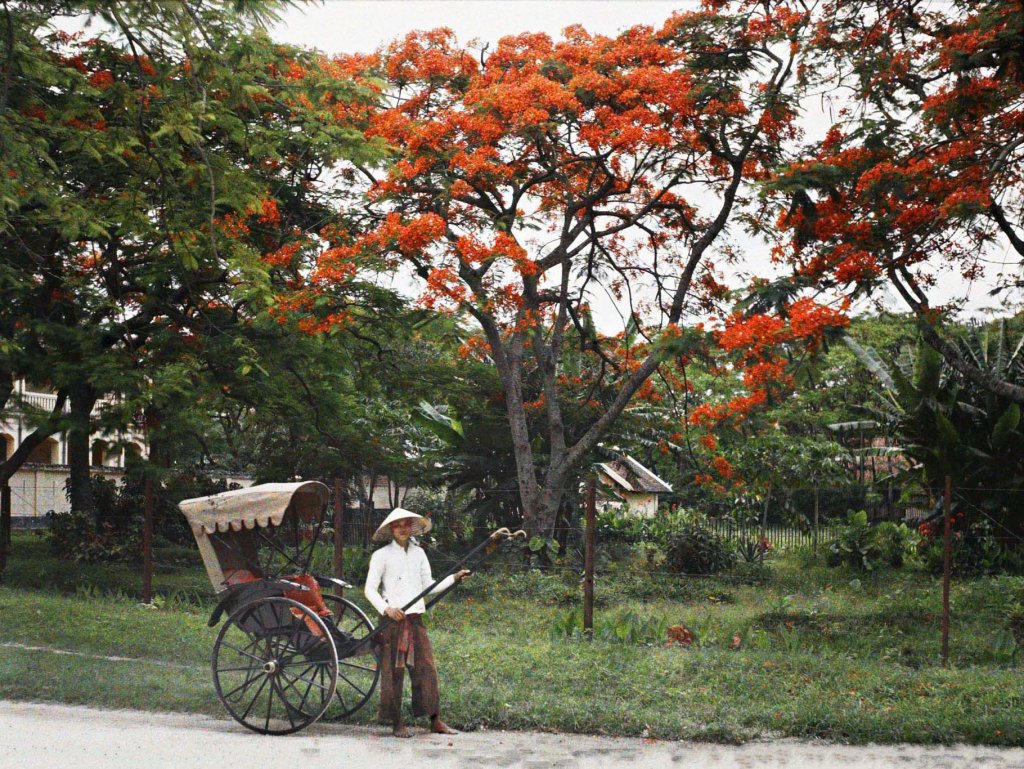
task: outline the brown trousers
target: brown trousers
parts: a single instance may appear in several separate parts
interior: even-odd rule
[[[439,714],[439,693],[434,654],[421,615],[413,613],[400,623],[393,623],[377,637],[377,649],[379,653],[380,684],[380,701],[379,716],[382,721],[397,723],[401,721],[402,694],[405,668],[409,667],[412,691],[412,708],[414,716],[419,717]]]

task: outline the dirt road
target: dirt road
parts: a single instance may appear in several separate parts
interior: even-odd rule
[[[1024,769],[1024,749],[1002,749],[961,746],[946,748],[907,746],[839,746],[786,740],[737,746],[566,735],[482,731],[444,738],[418,731],[411,740],[394,740],[385,729],[319,724],[295,736],[265,737],[250,733],[233,722],[208,717],[126,711],[104,711],[78,707],[0,701],[0,769],[257,769],[261,767],[303,767],[307,769],[417,769],[423,766],[465,769],[473,767],[585,768],[592,769],[635,767],[855,767],[865,769],[900,766],[945,768]]]

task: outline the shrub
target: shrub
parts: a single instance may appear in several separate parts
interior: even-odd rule
[[[101,563],[137,561],[141,553],[141,519],[135,520],[124,529],[118,529],[108,522],[98,523],[92,514],[85,512],[51,512],[47,513],[48,527],[44,536],[55,554],[62,559],[83,563]]]
[[[763,562],[748,562],[740,561],[733,568],[731,573],[741,584],[755,585],[767,583],[771,576],[771,571],[769,566]]]
[[[630,546],[640,543],[651,543],[664,547],[673,533],[687,526],[697,522],[697,515],[692,511],[682,508],[672,511],[660,510],[652,517],[643,517],[612,508],[598,513],[596,521],[596,531],[599,544],[606,545],[625,545],[624,551]]]
[[[130,469],[119,483],[113,479],[96,475],[89,477],[95,507],[93,512],[48,512],[48,527],[45,537],[56,555],[63,559],[91,563],[137,561],[141,559],[144,505],[144,475]],[[192,532],[176,504],[183,499],[204,496],[228,490],[229,486],[225,481],[214,481],[202,475],[182,472],[166,478],[163,484],[156,484],[154,512],[154,545],[164,545],[170,543],[194,548]],[[69,495],[71,485],[69,481],[65,488]]]
[[[907,559],[916,549],[917,536],[906,524],[889,521],[882,521],[873,528],[873,532],[878,558],[884,563],[894,568],[901,568]]]
[[[761,563],[767,556],[773,548],[771,543],[767,536],[759,538],[746,538],[739,541],[736,547],[738,558],[743,563]]]
[[[848,512],[847,524],[841,528],[836,539],[828,544],[828,566],[846,565],[859,570],[870,570],[882,565],[898,568],[903,566],[907,556],[914,551],[916,536],[905,524],[886,521],[873,526],[868,524],[866,511]]]
[[[951,570],[957,575],[973,575],[992,574],[1001,571],[1008,562],[988,520],[982,518],[963,529],[957,518],[957,530],[951,531]],[[920,556],[927,570],[934,574],[939,574],[943,571],[944,543],[944,533],[942,521],[928,530],[930,535],[920,545]]]
[[[606,509],[596,515],[596,533],[598,542],[602,545],[614,546],[618,545],[629,546],[650,540],[650,535],[648,522],[639,516],[626,514],[616,509]]]
[[[1022,547],[1020,542],[1016,542],[1014,546],[1003,546],[1000,563],[1003,572],[1007,574],[1016,575],[1024,575],[1024,547]]]
[[[646,572],[660,569],[664,565],[666,557],[664,548],[653,542],[639,542],[634,545],[631,550],[632,561],[641,571]]]
[[[707,529],[696,524],[688,524],[667,535],[666,554],[666,564],[669,569],[677,573],[700,575],[708,575],[720,573],[732,567],[736,559],[736,553],[725,540]]]

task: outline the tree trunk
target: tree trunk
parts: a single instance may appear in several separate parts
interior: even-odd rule
[[[819,490],[816,485],[814,488],[814,522],[812,545],[813,552],[817,553],[818,545],[819,523]]]
[[[565,486],[570,468],[567,462],[563,462],[557,466],[549,466],[544,485],[536,496],[536,504],[532,517],[532,526],[526,529],[530,534],[548,538],[554,537],[559,512],[565,492]]]
[[[11,491],[10,486],[5,483],[0,487],[0,579],[1,581],[6,570],[11,541]]]
[[[769,485],[766,491],[762,515],[761,532],[762,537],[766,536],[768,514],[772,491],[772,487]]]
[[[365,477],[362,473],[356,473],[355,484],[356,492],[363,523],[363,546],[365,550],[371,548],[375,508],[374,506],[373,495],[376,484],[377,475],[375,470]],[[362,482],[367,477],[367,483]]]
[[[554,537],[558,543],[559,549],[559,556],[566,556],[569,536],[571,529],[572,515],[574,504],[568,499],[568,495],[564,495],[562,501],[559,507],[555,525]]]
[[[69,499],[72,512],[83,512],[92,513],[96,510],[90,482],[90,469],[91,457],[90,446],[91,424],[91,413],[97,399],[95,391],[88,385],[83,383],[70,392],[70,408],[71,426],[68,433]]]

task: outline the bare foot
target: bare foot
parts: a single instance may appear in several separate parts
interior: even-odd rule
[[[459,733],[447,725],[439,718],[434,718],[431,722],[431,731],[438,734],[454,735]]]
[[[393,728],[393,736],[397,738],[409,738],[412,736],[408,730],[404,725],[400,725]]]

